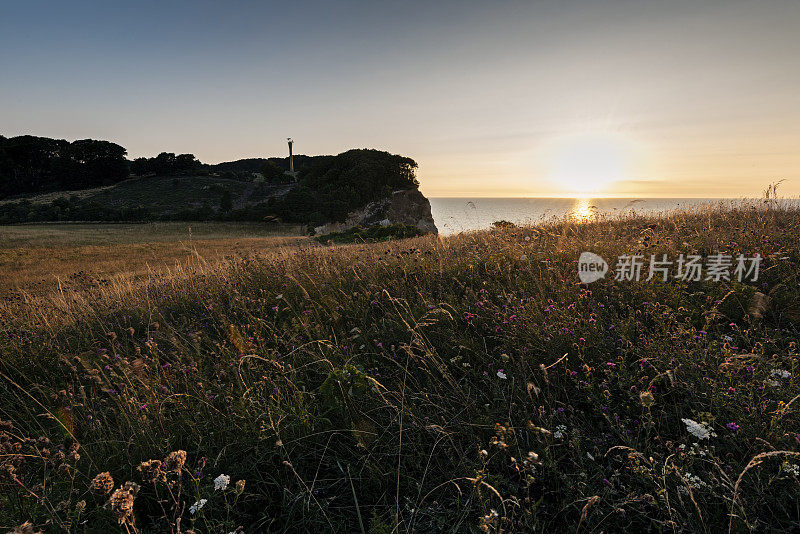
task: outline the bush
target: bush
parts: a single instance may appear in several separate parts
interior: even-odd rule
[[[343,232],[336,232],[318,236],[314,239],[323,244],[344,243],[365,243],[383,241],[394,239],[403,239],[420,236],[425,233],[415,226],[409,225],[397,224],[384,226],[380,225],[374,225],[366,229],[357,226]]]

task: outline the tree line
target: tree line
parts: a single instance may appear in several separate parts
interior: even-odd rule
[[[82,189],[112,184],[128,178],[129,168],[125,148],[114,143],[89,139],[70,142],[61,140],[26,135],[9,138],[0,135],[0,198],[21,194],[30,194],[57,190]]]
[[[177,154],[164,152],[153,158],[140,157],[130,161],[126,158],[127,152],[124,147],[108,141],[88,139],[72,141],[27,135],[7,138],[0,134],[0,199],[16,195],[28,195],[48,192],[86,189],[115,184],[134,175],[175,175],[202,172],[205,166],[191,154]]]
[[[188,195],[185,204],[168,213],[158,212],[151,206],[126,206],[125,198],[115,207],[103,205],[88,197],[66,196],[48,203],[33,203],[23,198],[0,206],[0,224],[24,222],[78,220],[101,221],[126,220],[262,220],[266,217],[277,217],[284,221],[316,225],[345,219],[347,214],[373,201],[388,197],[392,191],[417,187],[416,162],[410,158],[370,149],[354,149],[335,156],[296,156],[297,183],[279,195],[258,200],[234,211],[230,192],[222,192],[218,205],[196,206]],[[162,153],[152,158],[126,159],[126,149],[114,143],[89,139],[70,142],[35,136],[0,137],[0,199],[57,191],[71,191],[115,184],[132,176],[212,175],[242,181],[258,181],[262,184],[286,184],[295,180],[286,174],[288,158],[253,158],[211,165],[203,164],[191,154]]]

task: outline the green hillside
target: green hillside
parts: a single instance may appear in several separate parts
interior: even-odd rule
[[[212,176],[158,177],[154,176],[127,180],[112,187],[99,190],[87,198],[114,208],[145,206],[156,212],[166,214],[189,208],[198,208],[205,204],[218,209],[223,194],[227,191],[231,196],[233,206],[238,207],[266,200],[269,197],[284,192],[289,188],[279,185],[275,186],[261,183],[245,182]]]
[[[150,160],[136,159],[131,165],[142,174],[114,183],[98,183],[98,187],[75,190],[41,190],[36,193],[22,194],[18,193],[0,201],[0,224],[76,221],[119,222],[168,220],[203,221],[211,220],[262,221],[268,218],[294,223],[317,225],[346,219],[347,214],[373,201],[388,197],[395,190],[417,187],[415,172],[417,165],[412,159],[377,150],[357,149],[334,156],[297,156],[297,181],[283,171],[282,160],[244,160],[189,170],[177,168],[180,159],[160,155]]]
[[[0,223],[75,221],[128,221],[151,220],[208,220],[228,214],[236,214],[250,207],[264,203],[271,197],[279,197],[291,189],[291,185],[276,185],[254,182],[246,182],[209,175],[205,176],[153,176],[128,179],[115,185],[80,191],[55,192],[21,199],[0,202]]]

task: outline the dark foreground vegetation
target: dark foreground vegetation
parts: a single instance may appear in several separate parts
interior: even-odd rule
[[[767,206],[712,209],[663,217],[498,228],[490,232],[308,250],[239,259],[132,288],[106,287],[72,298],[59,295],[7,309],[2,316],[0,382],[0,524],[57,532],[576,532],[786,532],[800,529],[800,423],[798,370],[800,212]],[[576,280],[576,259],[586,249],[611,259],[623,254],[762,254],[764,261],[758,282],[615,282],[612,277],[583,287]]]
[[[316,237],[317,241],[324,244],[340,244],[363,243],[369,243],[394,239],[405,239],[413,237],[417,237],[425,233],[415,226],[398,224],[385,226],[375,225],[368,228],[359,227],[357,226],[342,232],[335,232]]]
[[[262,221],[266,218],[315,226],[330,222],[342,222],[350,212],[371,202],[388,197],[392,191],[417,187],[416,162],[412,159],[375,150],[356,149],[334,156],[295,156],[296,180],[288,175],[288,158],[249,159],[210,165],[201,163],[191,154],[162,153],[155,157],[127,161],[124,147],[106,141],[82,140],[73,142],[30,136],[7,138],[0,136],[0,201],[0,224],[77,221],[116,222],[173,221]]]

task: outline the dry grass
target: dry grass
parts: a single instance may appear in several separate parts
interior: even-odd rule
[[[209,263],[189,263],[145,284],[114,283],[74,295],[48,296],[4,319],[0,332],[2,416],[15,424],[0,426],[0,444],[8,450],[0,470],[0,527],[27,521],[56,531],[231,532],[240,524],[246,532],[334,531],[369,532],[632,532],[793,531],[800,525],[800,416],[796,410],[800,321],[800,212],[769,205],[706,209],[660,217],[572,221],[439,238],[430,236],[397,242],[329,248],[290,249]],[[611,259],[621,254],[759,253],[765,258],[759,282],[597,282],[587,287],[576,283],[576,258],[586,249]],[[683,419],[703,423],[716,434],[706,440],[693,437]],[[115,493],[98,495],[90,487],[109,488],[106,472],[113,476]],[[213,489],[220,474],[231,476],[228,489]]]
[[[300,236],[299,227],[284,227],[273,229],[255,224],[219,223],[152,223],[148,224],[49,224],[0,227],[0,300],[17,301],[33,296],[39,297],[55,292],[79,292],[113,283],[135,283],[163,276],[192,262],[215,262],[226,257],[265,253],[285,248],[307,245],[309,240]]]

